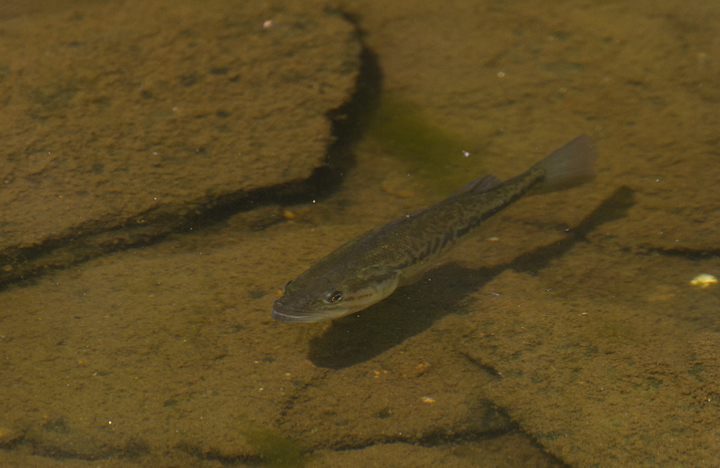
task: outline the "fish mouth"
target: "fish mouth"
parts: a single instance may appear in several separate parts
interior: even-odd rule
[[[332,317],[322,313],[309,313],[284,304],[276,300],[273,305],[271,316],[276,320],[282,322],[318,322]]]

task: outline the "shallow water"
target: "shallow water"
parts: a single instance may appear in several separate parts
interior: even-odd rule
[[[720,321],[720,284],[690,284],[701,273],[720,276],[717,209],[720,198],[720,152],[717,135],[720,60],[720,8],[713,3],[647,2],[567,2],[540,6],[529,2],[406,2],[390,4],[364,0],[341,5],[364,31],[364,44],[376,54],[385,100],[412,114],[410,131],[397,137],[368,129],[356,143],[339,185],[317,188],[319,196],[302,203],[266,199],[260,209],[202,219],[167,236],[8,284],[0,293],[0,352],[3,404],[0,420],[0,460],[4,466],[565,466],[718,466],[720,462]],[[599,147],[597,180],[567,192],[525,198],[499,215],[456,253],[456,262],[438,268],[369,309],[330,323],[299,325],[273,322],[269,310],[282,285],[339,245],[370,228],[437,201],[476,176],[488,172],[510,178],[581,132],[590,135]],[[411,131],[434,134],[428,141],[456,142],[443,165],[434,154],[414,158],[405,151]],[[57,4],[71,16],[83,7]],[[17,18],[20,6],[0,18]]]

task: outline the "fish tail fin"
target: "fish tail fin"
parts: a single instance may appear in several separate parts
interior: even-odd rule
[[[532,191],[532,195],[552,192],[562,190],[580,185],[594,178],[594,171],[593,167],[597,154],[597,150],[594,143],[586,134],[582,134],[552,153],[535,165],[532,169],[542,169],[545,175],[543,182],[538,188]]]

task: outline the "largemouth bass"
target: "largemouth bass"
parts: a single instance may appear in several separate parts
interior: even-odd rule
[[[462,239],[479,228],[486,220],[528,193],[547,193],[576,186],[593,178],[593,166],[597,151],[594,144],[587,135],[582,134],[519,175],[502,183],[495,176],[486,176],[470,183],[446,199],[434,205],[414,212],[383,226],[371,230],[346,243],[320,260],[295,279],[286,285],[282,296],[274,302],[272,315],[276,320],[288,322],[313,322],[341,317],[361,310],[386,298],[399,286],[409,284],[420,278],[426,271],[446,259],[449,251]]]

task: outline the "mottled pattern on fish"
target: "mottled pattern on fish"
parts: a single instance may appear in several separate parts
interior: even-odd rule
[[[486,220],[524,195],[544,179],[544,170],[535,168],[522,175],[508,181],[488,192],[457,195],[431,206],[405,216],[343,246],[343,253],[354,249],[357,264],[370,265],[383,265],[389,270],[401,271],[401,278],[412,277],[418,269],[425,270],[444,257],[462,238],[471,233]]]

